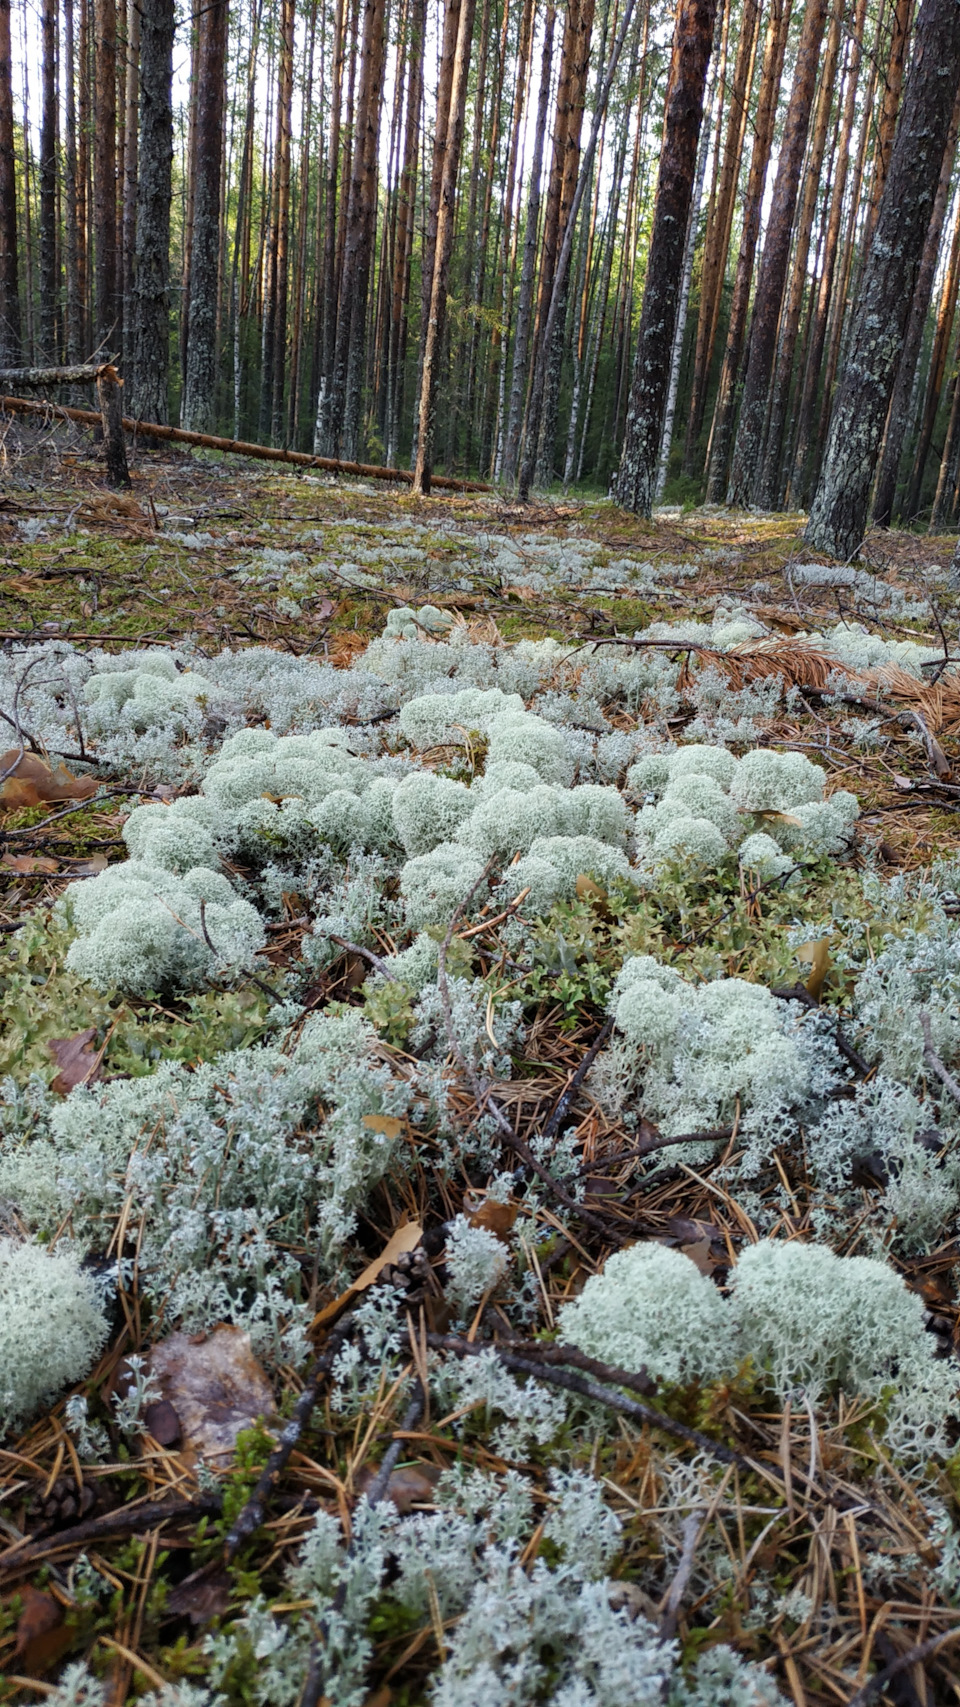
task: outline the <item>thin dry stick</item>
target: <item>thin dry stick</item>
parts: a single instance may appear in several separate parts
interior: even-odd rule
[[[931,1069],[941,1081],[956,1103],[960,1108],[960,1084],[949,1071],[933,1048],[930,1017],[925,1011],[921,1011],[920,1020],[924,1038],[924,1058]]]
[[[614,1022],[612,1017],[606,1020],[600,1032],[586,1053],[573,1075],[572,1079],[559,1098],[542,1131],[541,1138],[545,1140],[554,1136],[566,1115],[577,1092],[586,1077],[598,1054],[612,1033]]]
[[[293,1415],[280,1434],[254,1489],[228,1534],[225,1545],[225,1557],[230,1563],[243,1541],[250,1538],[262,1523],[268,1502],[309,1420],[318,1399],[321,1386],[331,1371],[338,1354],[353,1328],[353,1317],[343,1318],[330,1335],[324,1350],[315,1363],[307,1382],[294,1408]]]
[[[864,1707],[885,1689],[887,1684],[903,1672],[935,1655],[948,1644],[960,1637],[960,1628],[954,1628],[917,1645],[900,1655],[880,1672],[876,1674],[849,1698],[847,1707]]]
[[[659,1628],[659,1636],[662,1641],[670,1641],[675,1634],[679,1610],[691,1575],[696,1549],[700,1536],[702,1511],[696,1509],[685,1518],[682,1533],[683,1538],[681,1557],[667,1595]]]
[[[219,1492],[187,1501],[158,1501],[127,1506],[91,1519],[35,1542],[24,1539],[0,1554],[0,1574],[9,1575],[20,1572],[38,1561],[57,1553],[126,1534],[138,1533],[156,1524],[193,1518],[198,1522],[202,1517],[217,1514],[221,1508],[222,1498]]]
[[[389,981],[397,981],[397,975],[390,969],[385,961],[368,949],[330,932],[329,939],[345,950],[367,961],[378,972]]]
[[[418,1378],[411,1402],[401,1424],[384,1456],[379,1470],[365,1497],[369,1504],[374,1505],[380,1502],[385,1496],[391,1475],[406,1443],[406,1434],[415,1428],[423,1415],[426,1401],[424,1388]],[[325,1694],[326,1673],[325,1652],[327,1640],[327,1621],[321,1618],[320,1626],[311,1646],[308,1669],[298,1707],[318,1707]],[[346,1578],[341,1580],[334,1602],[333,1612],[338,1613],[342,1610],[346,1594]],[[352,1541],[347,1551],[348,1558],[353,1550]]]

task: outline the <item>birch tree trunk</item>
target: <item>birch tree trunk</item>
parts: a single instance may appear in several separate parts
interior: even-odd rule
[[[679,0],[672,47],[670,76],[666,98],[661,156],[636,355],[616,492],[617,502],[649,519],[655,493],[657,462],[664,420],[672,343],[676,326],[684,250],[693,192],[706,77],[713,37],[717,0]]]
[[[805,536],[810,545],[844,561],[854,556],[862,542],[880,443],[933,204],[960,72],[960,7],[955,0],[920,0],[915,29],[914,52],[872,245],[858,295],[849,353],[838,391],[823,468]]]

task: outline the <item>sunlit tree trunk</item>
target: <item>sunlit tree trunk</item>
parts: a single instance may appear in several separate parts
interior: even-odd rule
[[[195,140],[193,231],[191,253],[186,377],[180,423],[193,431],[210,431],[215,423],[218,369],[216,344],[221,174],[224,98],[224,76],[227,33],[227,0],[208,0],[207,9],[201,14],[198,71],[198,99]]]
[[[96,348],[102,353],[117,353],[120,315],[117,294],[116,114],[116,0],[94,0],[94,29],[96,78],[94,148],[95,331]]]
[[[960,94],[958,90],[943,158],[935,200],[913,297],[908,325],[887,421],[880,464],[873,499],[873,523],[878,526],[888,526],[893,515],[900,462],[910,419],[916,372],[929,311],[950,195],[960,120]]]
[[[765,242],[758,277],[739,420],[737,428],[728,501],[741,505],[758,501],[757,480],[763,453],[764,429],[789,260],[792,233],[827,10],[827,0],[807,0],[784,129]]]
[[[838,391],[825,458],[806,534],[807,541],[815,548],[846,561],[857,552],[863,537],[879,447],[902,347],[914,289],[932,209],[960,71],[960,7],[955,0],[920,0],[915,28],[914,52],[873,240],[859,292],[849,353]]]
[[[647,517],[651,516],[669,376],[670,353],[676,322],[685,241],[693,192],[706,77],[714,29],[717,0],[680,0],[677,10],[666,99],[660,165],[632,385],[616,492],[618,503]]]
[[[774,134],[778,96],[788,34],[792,0],[771,0],[762,64],[750,166],[744,199],[742,229],[726,341],[707,455],[708,469],[707,499],[720,504],[726,496],[728,466],[736,411],[736,397],[747,319],[765,183]]]
[[[741,12],[740,33],[731,91],[726,136],[718,180],[714,187],[704,244],[691,397],[689,408],[684,455],[684,471],[691,475],[695,470],[695,453],[702,427],[721,304],[722,288],[733,222],[737,185],[749,112],[749,93],[753,79],[760,20],[760,0],[745,0]]]

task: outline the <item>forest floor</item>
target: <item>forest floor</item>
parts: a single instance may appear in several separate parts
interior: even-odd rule
[[[172,1326],[137,1293],[138,1231],[127,1203],[105,1209],[98,1259],[132,1258],[106,1350],[78,1387],[104,1443],[86,1457],[65,1421],[65,1396],[0,1441],[0,1701],[50,1698],[67,1663],[85,1660],[113,1705],[174,1683],[210,1686],[210,1653],[259,1596],[314,1660],[330,1634],[287,1575],[320,1509],[338,1516],[348,1541],[356,1503],[392,1445],[388,1493],[405,1522],[432,1510],[439,1472],[466,1463],[501,1478],[519,1466],[545,1519],[552,1457],[588,1466],[620,1521],[616,1604],[676,1641],[685,1667],[720,1642],[756,1664],[795,1705],[887,1699],[904,1707],[958,1700],[960,1454],[953,1445],[918,1467],[888,1453],[870,1401],[841,1393],[783,1404],[749,1373],[713,1383],[648,1384],[626,1413],[615,1371],[594,1364],[591,1427],[510,1457],[481,1407],[411,1408],[410,1391],[434,1355],[522,1337],[527,1381],[551,1370],[585,1382],[583,1359],[549,1359],[560,1309],[623,1243],[657,1239],[723,1286],[742,1249],[759,1236],[814,1240],[816,1190],[803,1149],[783,1148],[741,1199],[733,1172],[740,1112],[711,1159],[645,1170],[635,1159],[656,1129],[612,1114],[585,1081],[622,951],[623,910],[587,879],[560,920],[567,941],[518,978],[525,1031],[496,1087],[522,1168],[540,1191],[528,1220],[542,1238],[522,1247],[536,1305],[519,1314],[496,1288],[462,1326],[444,1298],[443,1229],[459,1213],[508,1240],[519,1203],[486,1195],[482,1170],[434,1166],[430,1139],[367,1194],[340,1271],[399,1289],[404,1345],[357,1408],[331,1409],[328,1371],[242,1351],[228,1373],[236,1453],[212,1472],[202,1463],[221,1393],[195,1388],[191,1409],[154,1402],[139,1433],[116,1422],[117,1377]],[[828,1009],[869,1081],[838,938],[848,917],[870,920],[864,873],[918,897],[931,864],[960,856],[960,690],[955,673],[958,599],[946,581],[954,539],[893,532],[870,536],[855,570],[810,575],[801,517],[663,511],[648,525],[602,501],[547,500],[521,509],[484,494],[415,499],[401,489],[185,455],[139,454],[130,495],[111,495],[84,440],[36,436],[0,472],[0,643],[13,673],[23,648],[67,642],[78,652],[186,648],[199,666],[222,650],[259,647],[349,670],[396,610],[429,605],[495,651],[552,636],[576,659],[656,624],[712,623],[719,608],[757,625],[754,651],[676,640],[678,705],[663,716],[663,738],[679,742],[694,713],[684,691],[711,664],[734,690],[775,677],[784,691],[754,708],[754,744],[806,753],[860,803],[855,839],[843,859],[810,865],[794,888],[762,892],[729,875],[638,902],[632,952],[656,953],[688,977],[744,977]],[[129,805],[195,792],[196,784],[103,763],[78,711],[69,774],[97,776],[95,797],[0,787],[0,1073],[62,1094],[173,1060],[189,1068],[227,1048],[258,1046],[279,997],[311,1013],[361,1004],[379,1027],[379,1059],[399,1074],[412,1059],[405,1017],[370,1000],[369,964],[401,946],[386,930],[306,971],[301,952],[312,923],[294,894],[272,924],[257,975],[197,998],[96,990],[64,964],[69,935],[52,909],[68,885],[127,857],[122,831]],[[425,1614],[399,1608],[385,1593],[366,1617],[370,1654],[356,1699],[375,1707],[424,1701],[457,1636],[434,1591]],[[941,1357],[960,1356],[956,1215],[932,1236],[887,1246],[889,1259],[924,1306]],[[852,670],[844,702],[819,638],[840,625],[888,644],[909,640],[941,656],[880,688]],[[451,964],[489,986],[488,1033],[511,944],[482,913],[476,926],[455,915],[445,941]],[[284,1235],[305,1276],[316,1353],[360,1291],[319,1284],[311,1248]],[[875,1223],[886,1180],[861,1170],[833,1248],[851,1255]],[[572,1130],[587,1199],[554,1180],[542,1135]],[[453,1047],[439,1054],[464,1131],[478,1118],[476,1083]],[[229,1701],[266,1700],[237,1649],[218,1685]],[[524,1538],[522,1568],[559,1557],[540,1520]],[[297,1424],[275,1479],[257,1484],[285,1418]],[[797,958],[789,934],[798,922],[818,927],[824,952]],[[951,1097],[934,1073],[919,1094],[946,1128]],[[633,732],[646,714],[607,704],[605,728]],[[0,1231],[16,1238],[32,1230],[0,1192]],[[15,767],[22,705],[0,698]],[[415,1224],[430,1274],[401,1257]],[[552,1700],[549,1672],[516,1701]],[[347,1700],[333,1675],[313,1699]],[[409,1125],[382,1114],[390,1140]]]

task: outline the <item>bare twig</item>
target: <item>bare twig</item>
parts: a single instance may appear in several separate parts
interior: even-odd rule
[[[838,1022],[835,1030],[834,1037],[839,1053],[864,1077],[868,1076],[874,1069],[846,1038],[841,1030]],[[771,994],[779,1000],[799,1002],[808,1009],[819,1009],[820,1005],[801,982],[789,986],[771,987]]]
[[[365,960],[374,967],[376,971],[389,981],[398,981],[396,975],[388,966],[384,960],[365,947],[343,938],[333,933],[329,933],[329,939],[345,950]]]
[[[329,1336],[323,1351],[317,1359],[294,1408],[293,1415],[282,1431],[252,1492],[229,1532],[225,1545],[225,1556],[228,1563],[232,1560],[241,1544],[252,1536],[262,1523],[267,1505],[283,1471],[308,1422],[319,1397],[321,1386],[329,1375],[343,1345],[352,1331],[354,1323],[351,1315],[341,1319]]]
[[[684,1519],[681,1558],[667,1594],[659,1628],[659,1636],[662,1641],[670,1641],[675,1634],[679,1609],[688,1585],[693,1566],[696,1548],[700,1536],[702,1512],[696,1509]]]
[[[960,1637],[960,1628],[954,1628],[916,1645],[902,1654],[871,1678],[848,1699],[847,1707],[864,1707],[878,1696],[895,1677],[939,1653],[945,1646]]]
[[[924,1038],[924,1058],[928,1065],[940,1080],[956,1103],[960,1108],[960,1084],[949,1071],[933,1048],[930,1017],[925,1011],[921,1011],[920,1020]]]
[[[612,1033],[614,1022],[612,1017],[606,1020],[600,1032],[586,1053],[573,1075],[572,1079],[559,1098],[542,1131],[541,1138],[545,1140],[553,1137],[566,1117],[575,1095],[586,1077],[598,1054]]]

